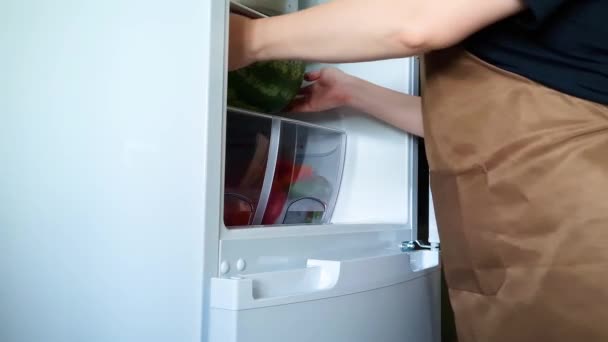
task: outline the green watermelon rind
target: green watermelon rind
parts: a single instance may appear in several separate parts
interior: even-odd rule
[[[306,66],[304,62],[298,61],[271,61],[267,62],[258,62],[248,67],[233,71],[228,73],[228,86],[227,101],[229,106],[249,110],[272,114],[275,114],[285,109],[291,102],[297,94],[303,83]]]

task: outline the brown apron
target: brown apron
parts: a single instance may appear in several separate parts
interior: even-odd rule
[[[566,95],[490,65],[458,47],[425,55],[423,102],[425,141],[431,173],[431,182],[440,232],[443,263],[460,342],[608,341],[608,107]]]

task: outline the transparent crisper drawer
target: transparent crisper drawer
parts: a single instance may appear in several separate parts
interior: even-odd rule
[[[227,118],[225,158],[224,211],[224,223],[228,227],[253,225],[255,216],[258,209],[263,211],[263,205],[260,206],[260,197],[262,193],[270,146],[272,126],[272,119],[244,114],[237,112],[229,112]]]
[[[224,213],[225,225],[229,228],[253,226],[299,225],[304,224],[324,224],[330,221],[339,191],[346,148],[346,136],[343,132],[306,123],[231,108],[228,112],[226,151]]]
[[[281,124],[279,149],[272,186],[263,221],[264,225],[281,224],[321,224],[327,222],[331,215],[339,189],[341,177],[345,144],[345,134],[331,130],[283,120]]]

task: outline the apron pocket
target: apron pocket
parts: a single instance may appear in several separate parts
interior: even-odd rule
[[[496,247],[495,230],[491,225],[499,223],[490,221],[486,218],[493,217],[487,213],[494,210],[487,186],[485,170],[481,165],[470,170],[456,174],[444,171],[431,171],[431,185],[438,224],[440,228],[440,240],[449,242],[442,245],[442,259],[447,283],[450,288],[490,296],[496,295],[504,283],[506,271],[500,253],[500,249]]]

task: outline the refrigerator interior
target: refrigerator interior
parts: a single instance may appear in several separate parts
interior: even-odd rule
[[[417,224],[417,139],[365,114],[346,108],[311,114],[282,113],[271,115],[224,107],[225,128],[223,168],[224,180],[223,223],[220,227],[218,274],[211,279],[209,341],[236,342],[272,340],[309,341],[314,335],[317,341],[367,341],[379,338],[383,341],[438,341],[440,337],[439,314],[439,255],[437,250],[414,251],[403,248],[402,242],[415,239]],[[331,65],[361,78],[403,93],[417,94],[418,58],[404,58],[385,61]],[[234,3],[229,6],[234,11],[255,17],[265,14]],[[304,182],[304,194],[297,190],[298,177],[322,179],[319,186]],[[243,213],[241,224],[233,224],[226,209]],[[250,195],[239,194],[240,184],[256,184],[241,192],[252,190]],[[240,211],[233,209],[237,196],[242,202]],[[246,175],[253,169],[259,169],[255,177]],[[326,65],[310,64],[309,71]],[[247,178],[256,178],[251,182],[241,182]]]

